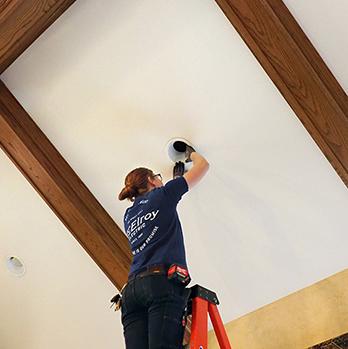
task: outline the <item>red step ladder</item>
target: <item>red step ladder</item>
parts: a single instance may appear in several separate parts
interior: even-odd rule
[[[191,286],[191,292],[189,304],[190,312],[192,311],[192,316],[191,335],[189,349],[208,349],[208,313],[209,315],[221,349],[232,349],[228,338],[221,318],[217,306],[219,303],[216,293],[205,288],[199,285]]]

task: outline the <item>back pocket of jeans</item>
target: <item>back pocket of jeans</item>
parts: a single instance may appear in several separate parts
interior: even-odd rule
[[[160,298],[165,298],[174,294],[174,291],[172,286],[166,275],[152,275],[149,280],[150,286],[150,290],[152,297],[157,299]]]

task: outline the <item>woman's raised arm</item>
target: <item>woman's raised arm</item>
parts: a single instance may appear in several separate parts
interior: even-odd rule
[[[193,164],[192,168],[187,172],[185,173],[183,177],[184,177],[188,185],[189,189],[190,189],[196,185],[204,176],[207,172],[209,168],[209,164],[208,162],[203,156],[196,152],[192,152],[190,155],[191,161],[192,159]]]

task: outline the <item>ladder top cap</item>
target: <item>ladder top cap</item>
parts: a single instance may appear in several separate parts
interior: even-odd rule
[[[218,297],[217,297],[216,293],[204,287],[197,284],[190,288],[191,290],[190,299],[192,299],[198,297],[199,297],[213,304],[218,305],[219,303]]]

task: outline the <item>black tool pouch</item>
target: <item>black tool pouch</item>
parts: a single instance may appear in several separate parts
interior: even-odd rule
[[[110,300],[111,304],[112,302],[111,307],[115,306],[115,311],[121,310],[120,309],[122,305],[122,296],[121,294],[117,294]]]
[[[121,293],[116,294],[110,301],[112,303],[110,308],[113,308],[111,307],[115,306],[115,311],[121,310],[120,309],[122,305],[122,295],[124,290],[127,285],[127,283],[125,283],[122,288],[120,292]]]
[[[192,314],[192,308],[190,300],[191,289],[189,288],[185,288],[183,296],[185,299],[186,306],[184,312],[182,319],[183,332],[182,335],[183,335],[182,342],[182,348],[189,348],[190,337],[191,331],[192,317],[191,312]]]

